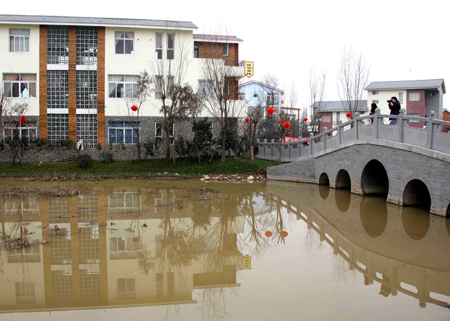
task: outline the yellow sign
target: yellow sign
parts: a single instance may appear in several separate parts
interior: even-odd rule
[[[254,74],[254,62],[246,61],[244,63],[244,74],[249,78],[253,76]]]
[[[243,259],[242,270],[249,269],[251,269],[251,256],[248,255],[248,254],[243,257]]]

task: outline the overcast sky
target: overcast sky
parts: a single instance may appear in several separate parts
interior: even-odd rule
[[[151,19],[193,21],[199,28],[198,33],[221,32],[241,38],[244,42],[240,50],[240,59],[255,61],[255,75],[252,79],[259,80],[267,73],[278,77],[282,87],[289,89],[294,82],[299,99],[297,107],[305,107],[308,103],[308,85],[309,71],[313,65],[317,71],[327,68],[326,100],[338,100],[336,77],[339,67],[339,60],[345,46],[360,51],[370,68],[370,81],[424,79],[442,78],[450,81],[449,55],[450,49],[447,1],[380,0],[376,1],[351,0],[271,1],[177,1],[77,1],[73,2],[55,1],[2,1],[2,14],[32,14]],[[444,107],[450,109],[450,93],[444,97]]]

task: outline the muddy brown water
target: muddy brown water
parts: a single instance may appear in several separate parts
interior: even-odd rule
[[[431,215],[417,208],[395,206],[378,197],[363,197],[317,185],[276,182],[233,184],[180,181],[108,180],[99,182],[67,184],[31,183],[39,187],[69,186],[80,190],[82,194],[71,197],[46,197],[29,194],[18,197],[0,196],[2,247],[0,261],[0,320],[280,320],[438,320],[450,320],[450,223],[448,219]],[[2,181],[3,185],[22,187],[31,182]]]

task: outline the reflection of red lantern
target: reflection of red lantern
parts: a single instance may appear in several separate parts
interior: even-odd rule
[[[241,130],[242,128],[243,127],[238,128]]]
[[[266,237],[269,238],[274,234],[270,231],[266,231],[265,234]]]
[[[20,122],[21,124],[25,123],[26,119],[26,116],[22,115],[20,117]]]
[[[277,120],[277,123],[281,123],[281,120]]]
[[[133,111],[137,111],[138,109],[138,107],[134,105],[131,107],[132,112]]]
[[[303,120],[306,122],[307,120],[308,122],[308,118],[306,116]]]
[[[288,128],[292,125],[287,121],[283,123],[283,127],[287,129]]]
[[[349,118],[353,117],[351,116],[353,115],[349,112],[345,115]]]
[[[283,231],[279,234],[284,238],[286,238],[288,236],[288,232],[284,231]]]
[[[29,232],[27,228],[25,228],[23,232],[26,236]]]
[[[288,135],[292,135],[291,131],[290,133],[289,131]]]
[[[246,123],[249,123],[249,118],[246,118]]]
[[[266,115],[266,117],[268,120],[270,116],[268,115]]]
[[[274,108],[271,107],[267,109],[267,113],[271,115],[272,114],[275,112]]]
[[[139,242],[139,238],[137,237],[133,237],[132,239],[132,243],[138,243]]]

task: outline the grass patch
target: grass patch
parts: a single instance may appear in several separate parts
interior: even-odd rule
[[[182,176],[186,176],[197,177],[204,174],[236,174],[254,172],[261,168],[265,168],[276,165],[276,162],[257,159],[253,161],[245,157],[227,157],[223,163],[219,158],[214,158],[210,164],[205,158],[200,165],[197,160],[188,158],[183,164],[183,160],[177,159],[175,165],[171,160],[163,159],[143,160],[139,162],[132,160],[116,160],[109,164],[98,161],[94,161],[89,168],[80,168],[77,162],[45,163],[41,164],[33,163],[28,163],[24,169],[19,163],[13,166],[9,163],[0,163],[0,172],[3,177],[41,177],[47,175],[67,175],[84,176],[91,175],[97,177],[104,177],[157,176],[166,172],[172,175],[176,173]]]

